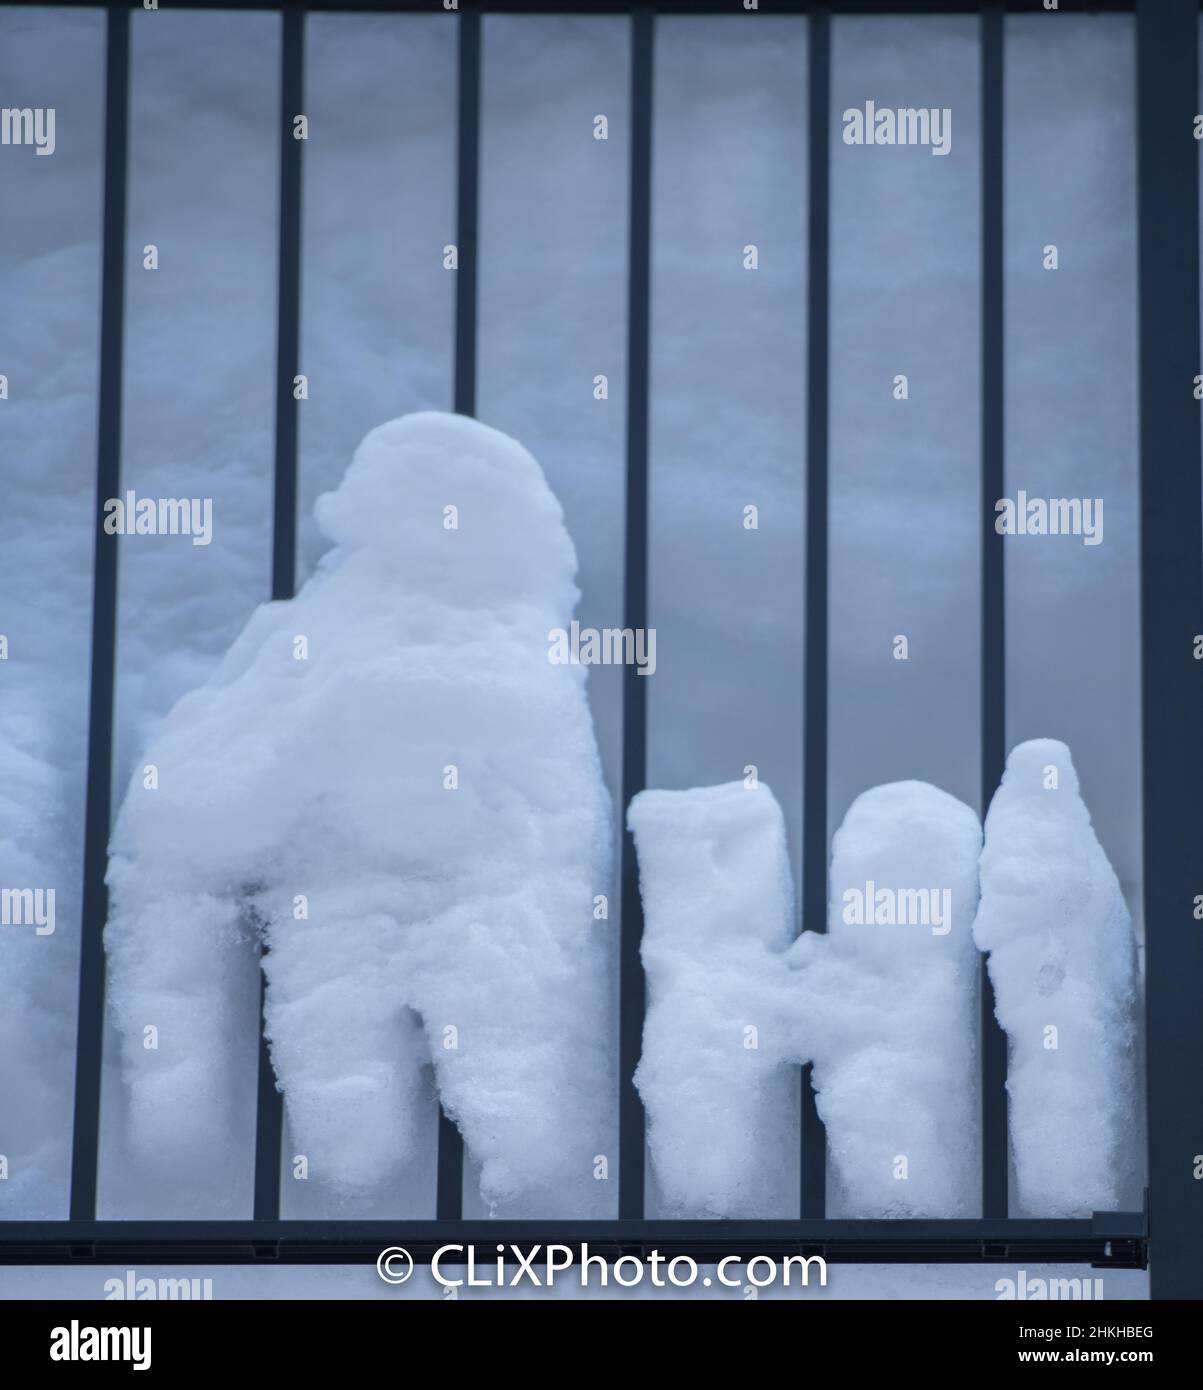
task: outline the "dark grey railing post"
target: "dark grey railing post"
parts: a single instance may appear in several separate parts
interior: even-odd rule
[[[476,372],[481,45],[481,21],[479,12],[470,3],[458,17],[457,234],[457,267],[455,315],[454,412],[470,416],[475,414]],[[463,1167],[463,1141],[459,1130],[440,1104],[438,1130],[436,1212],[439,1219],[456,1220],[462,1217]]]
[[[1003,774],[1006,759],[1005,674],[1004,538],[994,530],[994,502],[1005,494],[1003,291],[1004,183],[1003,138],[1004,8],[1002,0],[985,0],[980,25],[981,136],[981,519],[981,770],[980,801],[983,817]],[[981,1120],[982,1214],[986,1217],[1006,1217],[1008,1209],[1008,1174],[1007,1039],[995,1016],[994,994],[983,955],[980,968]]]
[[[818,932],[826,932],[828,885],[828,506],[830,135],[830,16],[827,4],[815,4],[810,11],[808,43],[808,189],[807,498],[805,600],[804,786],[802,876],[802,927]],[[825,1212],[826,1134],[815,1104],[810,1063],[801,1070],[801,1217],[821,1217]]]
[[[124,276],[127,191],[129,80],[129,7],[115,2],[107,11],[104,187],[96,512],[88,757],[71,1182],[69,1210],[72,1221],[93,1219],[96,1208],[105,985],[104,929],[107,915],[106,871],[111,809],[118,537],[104,534],[104,500],[119,495],[124,331]]]
[[[280,109],[279,113],[280,193],[279,201],[277,370],[273,520],[272,600],[289,600],[295,593],[298,423],[294,379],[299,370],[300,269],[302,141],[294,137],[294,117],[303,113],[304,67],[304,11],[302,5],[289,3],[282,10]],[[259,1042],[257,1112],[253,1212],[256,1220],[275,1220],[279,1214],[283,1108],[263,1027]],[[262,977],[260,1007],[262,1020],[267,981]]]
[[[654,15],[650,7],[639,7],[631,16],[631,110],[627,413],[624,627],[637,630],[648,626],[647,548],[648,544],[648,458],[650,334],[650,260],[652,93],[654,54]],[[625,809],[646,784],[646,683],[633,665],[625,666],[623,685],[623,718],[621,880],[620,995],[619,1218],[641,1219],[644,1211],[645,1115],[633,1078],[640,1058],[645,1005],[645,983],[641,960],[643,921],[634,839],[625,825]]]
[[[454,405],[456,413],[474,415],[476,398],[479,166],[481,56],[481,17],[478,11],[471,7],[461,10],[458,20],[457,232],[458,269],[456,279],[455,324]]]
[[[1193,0],[1136,0],[1142,661],[1143,867],[1146,938],[1146,1011],[1149,1223],[1152,1297],[1172,1299],[1203,1299],[1203,1054],[1203,925],[1193,914],[1194,896],[1203,893],[1203,665],[1192,652],[1203,630],[1203,528],[1201,523],[1200,406],[1192,397],[1192,380],[1200,368],[1198,146],[1191,133],[1198,106],[1198,4]]]

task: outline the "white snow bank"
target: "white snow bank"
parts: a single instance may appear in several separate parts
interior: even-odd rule
[[[797,1190],[788,1137],[796,1131],[796,1065],[813,1058],[819,1108],[828,1130],[832,1214],[868,1216],[961,1216],[975,1213],[979,1168],[976,1111],[976,954],[971,937],[981,832],[973,811],[927,783],[905,782],[872,789],[854,802],[833,844],[830,934],[805,933],[791,945],[792,895],[782,814],[770,789],[736,783],[681,792],[647,791],[633,801],[628,816],[639,854],[649,1005],[637,1081],[648,1112],[650,1149],[656,1179],[670,1209],[691,1216],[765,1215],[782,1169]],[[870,883],[873,922],[845,921],[845,894],[864,893]]]
[[[0,409],[0,550],[3,566],[0,632],[8,641],[0,660],[0,888],[55,893],[55,931],[39,937],[33,927],[0,920],[0,1150],[8,1176],[0,1179],[0,1218],[65,1218],[70,1180],[90,662],[97,398],[100,197],[103,168],[104,16],[75,9],[5,9],[0,12],[0,89],[5,107],[42,106],[57,110],[57,146],[52,159],[4,148],[4,196],[0,210],[0,370],[8,380]]]
[[[813,1059],[818,1110],[826,1126],[829,1152],[828,1209],[833,1216],[976,1216],[980,1208],[977,1039],[978,957],[972,938],[981,832],[977,816],[968,806],[926,782],[906,781],[873,788],[854,800],[833,839],[827,936],[804,932],[790,952],[790,966],[798,972],[800,1054]]]
[[[768,786],[733,783],[684,791],[646,791],[633,798],[627,816],[637,847],[645,924],[642,950],[648,993],[642,1055],[636,1078],[648,1115],[648,1140],[654,1176],[669,1213],[690,1216],[771,1216],[783,1157],[796,1150],[797,1082],[783,1064],[793,1056],[790,1020],[784,1011],[782,953],[792,934],[793,894],[781,809]],[[797,1173],[788,1173],[787,1189],[797,1192]]]
[[[0,1184],[0,1217],[61,1217],[58,1200],[68,1165],[71,1108],[62,1091],[73,1070],[75,987],[71,949],[78,955],[79,880],[71,873],[70,850],[76,848],[78,820],[64,815],[62,825],[31,813],[30,808],[62,801],[70,780],[55,760],[66,761],[65,751],[55,747],[51,726],[63,707],[22,710],[29,690],[4,690],[0,759],[0,889],[7,911],[0,916],[0,1154],[4,1159]],[[30,890],[39,896],[31,901],[46,921],[38,927],[21,894]],[[45,911],[53,903],[52,919]]]
[[[987,815],[981,867],[981,900],[973,930],[978,947],[987,952],[998,1020],[1009,1036],[1010,1135],[1021,1215],[1076,1216],[1118,1207],[1137,1185],[1130,1135],[1141,1127],[1135,1050],[1137,975],[1134,935],[1118,880],[1094,833],[1068,747],[1057,740],[1034,740],[1015,747]]]
[[[386,1183],[411,1152],[417,1125],[430,1122],[419,1067],[432,1058],[441,1095],[481,1167],[484,1197],[508,1215],[603,1211],[608,1184],[594,1180],[594,1156],[613,1152],[608,922],[594,920],[594,896],[609,892],[610,813],[585,697],[585,668],[548,663],[548,631],[568,624],[576,599],[574,550],[538,464],[515,441],[463,417],[421,412],[386,424],[365,437],[340,488],[318,500],[317,521],[337,546],[293,601],[259,607],[213,678],[171,710],[144,759],[160,769],[158,791],[132,780],[113,835],[108,933],[113,1015],[122,1032],[133,1147],[145,1159],[182,1161],[230,1119],[233,974],[255,928],[267,939],[268,1032],[298,1151],[308,1155],[311,1175],[349,1192]],[[158,1026],[158,1050],[143,1047],[145,1024]]]

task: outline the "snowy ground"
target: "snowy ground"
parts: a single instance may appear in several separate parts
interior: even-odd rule
[[[425,1268],[416,1269],[408,1282],[398,1288],[384,1284],[372,1266],[293,1267],[195,1266],[186,1267],[138,1266],[134,1278],[212,1279],[212,1299],[295,1298],[405,1300],[443,1299],[447,1295]],[[903,1268],[878,1265],[829,1265],[827,1288],[820,1287],[815,1273],[806,1288],[763,1287],[759,1299],[813,1301],[833,1299],[999,1299],[1001,1291],[996,1285],[1000,1279],[1018,1280],[1018,1268],[999,1265],[910,1265]],[[468,1302],[520,1298],[527,1301],[597,1298],[646,1301],[692,1299],[742,1300],[748,1296],[746,1287],[725,1289],[699,1283],[714,1271],[700,1265],[698,1284],[688,1289],[654,1288],[647,1284],[627,1289],[594,1287],[581,1291],[578,1275],[563,1276],[551,1289],[531,1287],[527,1282],[515,1289],[473,1288],[460,1290],[456,1296]],[[129,1288],[127,1267],[0,1269],[0,1299],[106,1299],[113,1291],[104,1285],[114,1279]],[[1027,1267],[1027,1279],[1102,1279],[1103,1300],[1147,1299],[1147,1273],[1127,1270],[1105,1272],[1078,1265],[1044,1265]],[[452,1278],[461,1276],[463,1270],[448,1266]]]

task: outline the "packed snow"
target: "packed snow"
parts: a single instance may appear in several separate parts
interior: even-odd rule
[[[596,1176],[597,1157],[612,1154],[613,1042],[609,997],[610,922],[595,918],[595,900],[609,893],[610,811],[585,697],[585,668],[548,663],[548,631],[568,623],[576,601],[574,549],[537,463],[514,441],[466,418],[422,412],[374,429],[362,443],[340,488],[318,500],[317,521],[335,546],[294,600],[261,606],[212,678],[172,709],[146,751],[159,785],[147,791],[141,769],[133,777],[113,833],[108,943],[112,1009],[122,1034],[133,1150],[145,1164],[185,1167],[230,1125],[230,1073],[246,1062],[232,1053],[231,977],[245,969],[247,937],[261,931],[268,947],[266,1027],[294,1138],[313,1178],[355,1193],[386,1183],[411,1152],[424,1114],[422,1063],[432,1061],[442,1102],[461,1126],[492,1210],[544,1216],[605,1211],[610,1185]]]
[[[978,949],[988,953],[998,1019],[1010,1039],[1008,1082],[1014,1214],[1055,1217],[1138,1207],[1142,1120],[1138,1044],[1139,979],[1135,937],[1118,880],[1092,829],[1068,748],[1055,740],[1034,740],[1014,749],[982,832],[973,809],[929,784],[910,782],[875,787],[855,799],[833,840],[827,934],[806,931],[791,944],[792,900],[783,818],[770,790],[741,783],[682,792],[647,791],[634,800],[629,815],[639,854],[649,1004],[638,1083],[647,1109],[654,1176],[669,1209],[684,1216],[758,1215],[776,1201],[774,1175],[794,1113],[790,1066],[809,1060],[829,1148],[828,1213],[849,1216],[973,1216],[979,1209]]]
[[[829,1137],[828,1212],[847,1216],[973,1216],[980,1211],[980,1142],[978,1118],[977,1003],[978,955],[972,939],[981,833],[977,815],[965,804],[925,782],[900,782],[870,789],[854,800],[833,839],[827,935],[804,931],[791,952],[790,966],[798,972],[800,1053],[813,1059],[817,1106]]]
[[[1062,1280],[1099,1280],[1106,1302],[1148,1298],[1148,1271],[1115,1268],[1100,1272],[1072,1264],[1023,1267],[987,1264],[881,1265],[832,1264],[828,1267],[826,1284],[821,1284],[815,1271],[804,1288],[796,1270],[788,1288],[778,1281],[759,1289],[744,1282],[733,1288],[723,1286],[713,1265],[700,1264],[696,1281],[688,1287],[654,1287],[648,1274],[640,1284],[621,1289],[612,1280],[602,1288],[598,1271],[589,1287],[581,1289],[579,1268],[560,1273],[554,1285],[537,1287],[524,1278],[517,1286],[480,1285],[455,1289],[456,1300],[468,1302],[613,1300],[658,1302],[673,1301],[812,1301],[909,1299],[997,1301],[1006,1294],[1006,1281],[1023,1286],[1028,1297],[1037,1297],[1033,1284],[1036,1276],[1048,1281],[1043,1298]],[[40,1299],[105,1300],[128,1289],[131,1279],[155,1281],[170,1279],[189,1285],[188,1296],[249,1300],[304,1299],[407,1302],[447,1300],[447,1290],[436,1282],[428,1266],[419,1265],[404,1285],[385,1284],[371,1264],[302,1266],[262,1261],[254,1265],[168,1266],[140,1262],[134,1271],[127,1266],[0,1267],[0,1299]],[[727,1278],[738,1279],[746,1267],[726,1267]]]
[[[1091,824],[1068,747],[1047,738],[1016,746],[987,814],[981,865],[981,899],[973,929],[978,948],[987,952],[998,1018],[1009,1039],[1010,1134],[1019,1213],[1037,1216],[1083,1216],[1095,1210],[1139,1206],[1138,1159],[1134,1144],[1142,1126],[1136,1052],[1138,984],[1134,933],[1118,880]]]
[[[645,791],[633,799],[627,816],[637,847],[644,920],[642,956],[648,983],[642,1055],[636,1078],[648,1117],[648,1142],[654,1177],[670,1215],[755,1217],[773,1215],[786,1191],[797,1192],[797,1174],[782,1157],[796,1150],[797,1079],[784,1064],[792,1057],[793,1027],[784,993],[783,953],[793,933],[793,892],[782,811],[768,786],[734,783],[685,791]]]
[[[796,1124],[797,1063],[813,1059],[818,1108],[827,1128],[830,1162],[828,1210],[833,1216],[966,1216],[975,1214],[980,1178],[976,1065],[977,954],[971,936],[981,835],[974,811],[928,784],[909,782],[874,788],[855,800],[834,839],[828,933],[804,932],[792,945],[792,892],[782,812],[768,787],[739,782],[682,792],[648,791],[634,799],[628,816],[639,854],[649,1004],[637,1080],[649,1117],[649,1144],[656,1180],[671,1211],[690,1216],[756,1216],[773,1210],[782,1184],[797,1190],[797,1170],[783,1161],[790,1124]]]
[[[51,158],[6,145],[3,150],[5,196],[0,201],[0,372],[8,381],[0,406],[0,553],[4,557],[0,633],[8,642],[0,664],[0,888],[54,890],[55,931],[39,937],[32,927],[0,923],[0,1153],[7,1161],[7,1177],[0,1182],[0,1218],[65,1216],[69,1171],[81,898],[95,490],[99,198],[103,147],[102,104],[98,85],[84,74],[103,72],[104,13],[65,9],[0,11],[0,86],[5,106],[56,108],[56,150]]]

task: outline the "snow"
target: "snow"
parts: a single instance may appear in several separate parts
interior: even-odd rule
[[[649,769],[653,785],[679,789],[729,779],[754,762],[782,800],[790,846],[800,844],[805,440],[805,23],[788,16],[661,19],[655,72],[651,597],[661,665],[649,691]],[[838,16],[833,22],[833,111],[913,85],[955,113],[952,155],[846,149],[832,123],[830,804],[839,812],[861,788],[892,778],[924,777],[968,800],[978,795],[977,546],[978,63],[972,19],[934,16]],[[0,1146],[12,1165],[0,1193],[3,1215],[66,1215],[90,626],[104,24],[94,11],[3,7],[0,60],[6,103],[57,108],[55,156],[6,158],[0,302],[0,365],[12,387],[0,410],[0,507],[10,659],[0,667],[0,879],[57,888],[57,932],[42,939],[0,928]],[[134,12],[123,482],[143,492],[213,497],[214,545],[186,550],[149,537],[121,549],[115,787],[120,795],[165,712],[208,679],[268,588],[275,295],[278,21],[268,14],[170,12]],[[1008,553],[1008,711],[1016,738],[1048,730],[1074,744],[1100,839],[1137,916],[1140,893],[1138,738],[1139,703],[1136,652],[1131,16],[1007,16],[1007,490],[1107,496],[1107,542],[1085,554],[1039,545]],[[625,17],[485,17],[479,375],[480,415],[532,447],[563,505],[581,560],[581,620],[603,627],[621,616],[628,40]],[[440,15],[311,14],[307,22],[302,341],[311,392],[300,413],[300,581],[333,543],[312,518],[312,499],[338,484],[355,443],[378,421],[450,402],[453,282],[437,255],[454,234],[454,29]],[[209,1135],[190,1164],[131,1169],[117,1143],[125,1117],[114,1048],[106,1058],[100,1199],[105,1215],[249,1213],[257,988],[252,925],[216,915],[206,929],[229,936],[225,965],[229,996],[214,1055],[238,1061],[231,1127]],[[621,671],[593,672],[588,689],[611,792],[618,790]],[[413,1165],[387,1193],[388,1214],[433,1211],[432,1106]],[[795,1210],[796,1128],[764,1173],[779,1215]],[[345,1208],[318,1183],[284,1182],[285,1212],[325,1215]],[[750,240],[761,245],[761,270],[744,273],[737,252]],[[1047,274],[1033,251],[1059,241],[1062,269]],[[896,369],[912,374],[905,407],[887,396]],[[160,272],[141,270],[145,242],[161,246]],[[611,140],[592,141],[594,113],[611,115]],[[594,373],[609,373],[610,401],[591,399]],[[888,654],[894,634],[910,636],[909,661]],[[740,525],[746,503],[760,504],[759,531]]]
[[[1104,498],[1106,522],[1104,543],[1087,547],[1079,539],[1005,540],[1008,744],[1052,736],[1074,748],[1097,833],[1119,878],[1139,937],[1142,930],[1142,836],[1139,475],[1137,388],[1139,381],[1137,279],[1134,268],[1136,186],[1134,15],[1070,15],[1054,40],[1041,13],[1008,14],[1003,97],[1006,114],[1004,224],[1005,496],[1024,488],[1031,497]],[[1059,250],[1059,269],[1044,270],[1042,249],[1053,243]]]
[[[135,1279],[210,1279],[212,1300],[302,1299],[409,1302],[446,1299],[447,1291],[438,1285],[427,1266],[417,1266],[405,1285],[385,1284],[372,1265],[301,1266],[261,1262],[255,1265],[166,1266],[140,1262],[132,1272],[128,1265],[0,1268],[0,1299],[106,1299]],[[819,1283],[816,1270],[804,1288],[797,1273],[789,1289],[777,1282],[758,1291],[760,1300],[823,1301],[891,1299],[898,1297],[901,1280],[908,1300],[999,1300],[999,1279],[1018,1280],[1015,1265],[907,1265],[903,1271],[892,1265],[829,1264],[826,1287]],[[699,1265],[698,1281],[686,1288],[652,1286],[649,1274],[642,1283],[627,1289],[600,1286],[600,1270],[589,1288],[582,1289],[577,1267],[558,1275],[553,1287],[534,1288],[526,1279],[517,1287],[476,1286],[456,1289],[460,1301],[577,1301],[583,1299],[625,1301],[745,1301],[751,1286],[721,1287],[713,1265]],[[1027,1279],[1101,1279],[1106,1302],[1148,1298],[1148,1272],[1124,1269],[1097,1270],[1081,1265],[1030,1265]],[[727,1278],[738,1279],[742,1266],[726,1266]],[[481,1259],[487,1276],[493,1268]]]
[[[639,856],[649,1001],[638,1084],[649,1114],[649,1144],[657,1184],[669,1211],[688,1216],[755,1216],[775,1209],[786,1136],[794,1118],[791,1066],[812,1059],[818,1109],[829,1140],[828,1214],[855,1217],[970,1217],[979,1212],[978,950],[987,952],[999,1021],[1010,1039],[1008,1085],[1015,1182],[1012,1215],[1059,1217],[1139,1207],[1138,977],[1134,934],[1118,880],[1094,834],[1067,746],[1037,739],[1013,749],[982,833],[973,809],[927,783],[903,782],[873,788],[855,799],[833,839],[827,934],[806,931],[789,945],[793,907],[783,816],[769,788],[735,783],[683,792],[645,791],[628,813]]]
[[[1020,1215],[1081,1217],[1095,1210],[1139,1208],[1139,1169],[1133,1141],[1140,1128],[1136,1038],[1138,988],[1134,934],[1119,882],[1094,832],[1068,746],[1048,739],[1025,742],[1014,749],[987,816],[981,866],[981,900],[973,930],[978,947],[988,952],[997,1016],[1009,1039],[1010,1133]]]
[[[977,807],[980,757],[980,588],[981,199],[979,21],[975,15],[849,15],[834,16],[831,28],[831,217],[830,276],[828,797],[833,824],[865,787],[920,778]],[[868,98],[885,107],[945,106],[952,110],[952,153],[934,158],[929,147],[848,147],[842,141],[844,110],[863,109]],[[900,373],[908,378],[908,398],[895,400],[893,381]],[[1026,116],[1021,106],[1007,110],[1008,131]],[[1028,200],[1032,190],[1011,185],[1005,197]],[[898,636],[908,640],[906,660],[895,656]]]
[[[803,630],[800,620],[806,557],[807,90],[808,28],[762,8],[757,16],[657,16],[653,92],[651,409],[649,423],[649,607],[658,638],[658,670],[648,689],[648,786],[677,789],[725,783],[753,764],[782,804],[790,847],[800,846],[802,816]],[[760,250],[757,270],[744,270],[744,248],[753,243]],[[747,507],[757,507],[756,530],[745,525]],[[796,1188],[781,1215],[796,1208]]]
[[[854,800],[833,839],[827,936],[804,932],[791,954],[790,965],[799,972],[801,1051],[813,1060],[818,1109],[829,1134],[828,1211],[832,1216],[974,1216],[980,1212],[980,1143],[978,1117],[977,1006],[978,957],[972,938],[981,832],[975,812],[948,794],[922,782],[900,782],[870,789]],[[845,920],[846,892],[864,892],[869,881],[904,905],[906,890],[938,890],[950,899],[948,920],[890,925],[855,925]]]
[[[768,1217],[797,1189],[797,1176],[780,1157],[790,1152],[789,1133],[796,1125],[798,1083],[782,1064],[790,1058],[790,1019],[782,1010],[782,953],[792,934],[793,896],[782,811],[768,786],[734,783],[685,791],[645,791],[633,799],[627,816],[637,847],[644,916],[643,957],[648,996],[641,1061],[635,1078],[648,1115],[648,1142],[654,1175],[668,1215]]]
[[[638,850],[645,918],[643,952],[649,998],[638,1084],[648,1112],[650,1152],[658,1185],[671,1213],[693,1216],[758,1216],[775,1211],[784,1189],[797,1191],[796,1170],[780,1161],[796,1114],[796,1064],[813,1059],[818,1106],[829,1136],[829,1214],[858,1217],[976,1215],[980,1175],[976,1066],[977,953],[971,936],[981,835],[975,812],[937,788],[913,781],[874,788],[856,799],[834,839],[828,933],[807,932],[789,945],[794,916],[783,816],[769,787],[739,782],[682,792],[646,791],[633,800],[628,817]],[[932,909],[929,921],[877,925],[845,920],[845,893],[863,892],[867,883],[902,905],[909,889],[937,894],[950,910]]]
[[[31,927],[0,926],[0,1150],[8,1159],[8,1179],[0,1182],[0,1216],[63,1216],[69,1171],[87,731],[95,471],[99,190],[103,126],[99,87],[82,75],[103,70],[103,13],[6,10],[0,14],[0,86],[5,106],[56,107],[56,151],[50,158],[10,146],[3,149],[6,196],[0,202],[0,369],[8,381],[8,397],[0,402],[0,551],[4,558],[0,633],[8,638],[8,658],[0,662],[0,887],[55,890],[56,932],[39,938]]]
[[[488,1202],[505,1215],[601,1212],[610,1200],[593,1161],[613,1151],[608,921],[594,921],[594,897],[608,893],[610,809],[584,695],[585,668],[548,663],[548,632],[572,617],[575,557],[558,505],[531,455],[501,433],[460,417],[421,412],[373,430],[362,443],[341,487],[318,500],[317,520],[335,547],[293,601],[260,606],[215,674],[167,715],[145,754],[161,779],[153,792],[134,774],[113,832],[108,933],[112,1008],[122,1034],[133,1151],[145,1163],[187,1171],[230,1124],[231,1073],[246,1065],[231,1002],[256,927],[269,945],[267,1027],[294,1137],[314,1179],[354,1194],[385,1185],[412,1152],[425,1109],[421,1065],[432,1060],[443,1102],[462,1127]],[[146,1025],[158,1028],[158,1048],[144,1047]],[[446,507],[459,507],[457,529],[445,525]],[[293,912],[298,894],[307,897],[307,917]]]

